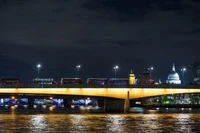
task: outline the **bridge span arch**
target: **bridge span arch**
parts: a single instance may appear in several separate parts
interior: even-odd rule
[[[134,99],[148,97],[164,95],[171,94],[191,93],[200,93],[200,89],[196,89],[190,88],[192,89],[184,88],[0,88],[0,93],[2,94],[6,93],[7,94],[33,94],[37,95],[41,94],[54,95],[75,95],[82,96],[101,97],[107,97],[111,98],[124,99],[124,100],[128,98],[130,99]],[[129,98],[127,95],[128,91],[129,93]]]

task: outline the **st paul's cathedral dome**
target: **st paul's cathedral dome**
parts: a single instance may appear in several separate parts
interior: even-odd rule
[[[167,84],[181,84],[181,79],[180,81],[179,74],[175,71],[175,67],[173,63],[172,69],[173,70],[169,73],[168,78],[166,81]]]

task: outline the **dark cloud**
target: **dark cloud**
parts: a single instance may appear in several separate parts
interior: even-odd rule
[[[82,63],[83,67],[82,73],[85,77],[90,76],[113,76],[112,65],[119,64],[121,68],[120,73],[121,76],[126,76],[132,67],[137,75],[146,67],[150,65],[156,65],[155,78],[159,77],[165,79],[170,68],[173,62],[177,64],[177,71],[184,65],[189,67],[190,72],[188,79],[192,79],[193,73],[192,63],[198,59],[199,55],[199,48],[200,40],[199,38],[200,20],[199,12],[200,2],[193,0],[167,0],[163,1],[157,0],[104,0],[100,1],[94,0],[27,0],[5,0],[0,2],[0,43],[1,47],[0,52],[4,63],[10,66],[9,62],[13,62],[16,64],[26,64],[15,69],[19,71],[25,70],[24,74],[30,70],[30,77],[34,77],[35,73],[35,66],[39,61],[44,65],[43,74],[47,76],[59,78],[63,76],[67,76],[72,77],[76,74],[75,65]]]

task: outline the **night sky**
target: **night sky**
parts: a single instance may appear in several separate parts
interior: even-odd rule
[[[127,77],[132,68],[137,78],[142,72],[146,68],[152,65],[155,69],[152,74],[153,78],[165,81],[171,69],[173,63],[175,62],[176,70],[181,76],[180,69],[185,66],[188,70],[185,74],[185,78],[188,82],[192,80],[194,76],[193,63],[200,60],[200,1],[198,0],[0,0],[0,77],[20,77],[26,83],[31,83],[33,78],[37,76],[37,64],[41,62],[41,77],[54,78],[58,80],[63,77],[77,77],[76,65],[80,64],[82,67],[80,71],[80,76],[84,78],[91,77],[114,77],[113,65],[119,65],[119,69],[117,72],[118,77]]]

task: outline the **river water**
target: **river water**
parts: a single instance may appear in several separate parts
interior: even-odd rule
[[[18,111],[1,110],[0,115],[0,133],[47,133],[87,133],[120,133],[200,133],[200,112],[187,112],[171,113],[169,112],[161,113],[153,111],[149,111],[148,113],[122,113],[118,114],[106,113],[58,113],[54,112],[48,113],[41,112],[36,110],[31,112],[27,111]]]

